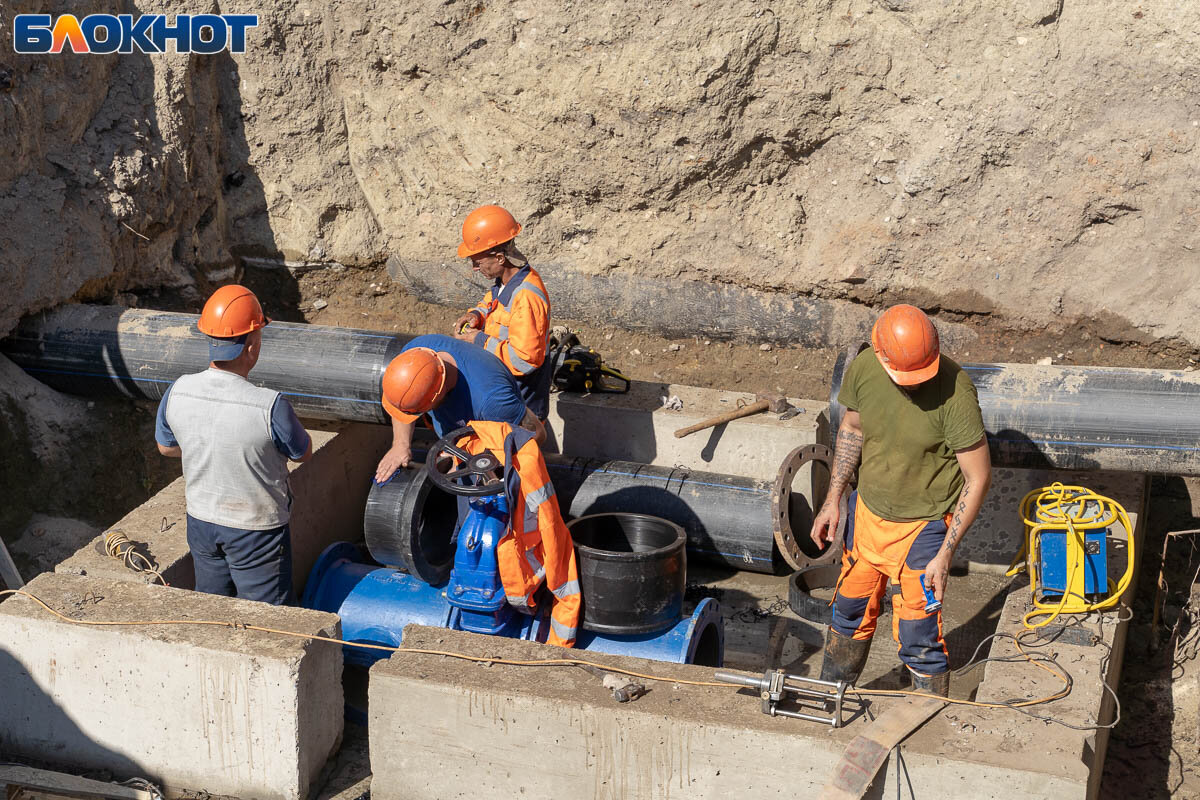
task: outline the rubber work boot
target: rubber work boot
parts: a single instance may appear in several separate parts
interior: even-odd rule
[[[923,675],[909,669],[912,691],[944,697],[948,697],[950,675],[949,671],[931,675]]]
[[[839,634],[831,628],[827,629],[820,679],[828,681],[844,681],[853,686],[858,680],[868,655],[871,642],[870,640],[858,640]]]

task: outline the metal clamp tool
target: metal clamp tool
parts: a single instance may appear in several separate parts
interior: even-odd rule
[[[762,710],[764,714],[794,718],[827,724],[834,728],[841,728],[844,722],[843,709],[846,701],[845,694],[849,684],[843,681],[828,681],[787,674],[781,670],[767,670],[761,678],[751,677],[723,671],[716,671],[715,680],[754,688],[762,699]],[[817,705],[823,709],[824,714],[808,713],[780,708],[780,703],[790,699],[801,707]]]

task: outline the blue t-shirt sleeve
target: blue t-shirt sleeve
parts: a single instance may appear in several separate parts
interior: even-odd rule
[[[504,390],[493,391],[488,395],[482,419],[509,423],[515,428],[520,426],[525,417],[526,407],[514,385],[504,387]]]
[[[168,386],[159,403],[156,416],[155,433],[155,438],[156,442],[164,447],[177,447],[179,444],[174,435],[166,419],[166,410],[169,397],[170,391],[174,384],[173,383]]]
[[[290,404],[281,394],[276,399],[272,407],[271,416],[271,435],[276,447],[282,455],[294,460],[301,458],[308,449],[311,440],[309,435],[295,414]]]

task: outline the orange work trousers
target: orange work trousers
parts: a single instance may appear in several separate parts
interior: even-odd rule
[[[899,657],[910,669],[923,675],[940,674],[950,669],[943,635],[941,610],[925,613],[926,602],[920,581],[927,565],[939,551],[944,541],[951,515],[932,521],[896,522],[885,520],[872,513],[854,491],[849,499],[841,573],[833,602],[832,628],[841,635],[859,640],[872,639],[888,582],[892,583],[893,635],[899,646]]]

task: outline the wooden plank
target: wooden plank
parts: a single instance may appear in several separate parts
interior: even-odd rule
[[[2,539],[0,539],[0,578],[7,589],[19,589],[23,587],[24,583]]]
[[[83,778],[72,775],[27,767],[0,765],[0,785],[16,786],[28,788],[80,798],[94,798],[98,800],[154,800],[154,795],[150,792],[130,787]]]
[[[903,702],[890,708],[867,727],[865,731],[850,742],[818,800],[861,800],[893,748],[947,704],[943,700],[932,698],[908,698]]]

